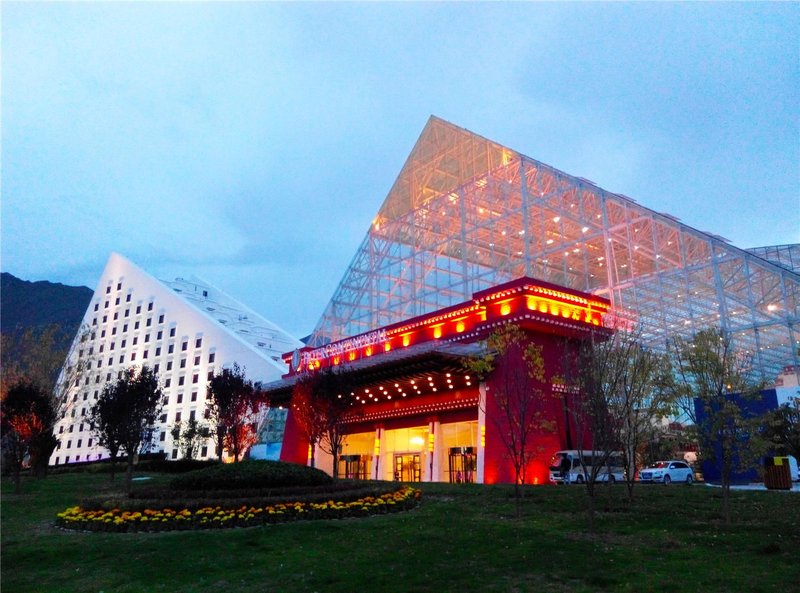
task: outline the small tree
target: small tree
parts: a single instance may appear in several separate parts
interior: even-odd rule
[[[191,418],[184,423],[179,421],[173,426],[170,432],[174,444],[181,452],[184,459],[193,459],[197,450],[212,436],[212,431],[208,423],[200,422],[194,418]]]
[[[52,427],[55,421],[55,415],[50,394],[28,381],[20,381],[11,386],[0,404],[2,439],[2,447],[4,462],[9,464],[14,476],[15,492],[19,493],[21,488],[20,475],[24,462],[28,459],[33,467],[38,457],[49,457],[57,442],[52,432]]]
[[[717,328],[710,328],[699,332],[690,339],[675,337],[670,345],[673,381],[670,385],[679,409],[694,423],[699,443],[704,456],[716,460],[721,470],[722,499],[723,515],[726,523],[730,523],[730,510],[729,506],[731,477],[734,469],[753,465],[760,451],[756,436],[758,426],[753,417],[748,417],[734,396],[745,399],[755,397],[761,386],[751,375],[750,359],[734,349],[730,334]],[[704,417],[697,417],[696,402],[704,409]]]
[[[664,356],[640,346],[638,332],[621,329],[605,342],[596,346],[594,351],[606,350],[610,352],[600,354],[600,358],[606,361],[605,365],[596,369],[600,381],[610,386],[606,394],[609,398],[608,412],[611,427],[615,428],[617,433],[614,439],[621,445],[624,465],[626,469],[625,479],[629,500],[633,500],[633,493],[638,463],[637,454],[641,446],[648,441],[656,430],[658,422],[672,411],[672,400],[670,392],[666,387],[669,375],[669,365]]]
[[[125,451],[127,457],[126,490],[130,493],[135,456],[150,444],[153,434],[153,427],[161,410],[163,396],[157,375],[150,367],[145,366],[138,370],[133,368],[124,371],[118,380],[105,386],[98,400],[92,408],[90,417],[94,431],[101,445],[109,449],[113,459],[119,449]]]
[[[245,377],[245,370],[234,363],[232,368],[223,370],[211,378],[208,387],[208,409],[217,440],[217,453],[221,462],[226,448],[233,454],[234,461],[238,461],[257,437],[257,426],[267,407],[266,399],[259,385],[255,385]]]
[[[526,482],[526,470],[529,463],[540,450],[534,438],[537,433],[555,431],[555,425],[545,415],[550,391],[546,378],[541,346],[532,343],[517,324],[505,324],[492,333],[484,343],[484,355],[466,361],[465,366],[469,371],[482,379],[490,377],[492,402],[486,405],[484,410],[487,420],[492,422],[498,437],[501,441],[512,464],[515,476],[515,495],[517,515],[521,512],[520,504],[523,493],[522,488]]]
[[[314,374],[309,374],[296,383],[292,398],[292,406],[295,420],[311,446],[312,467],[314,463],[316,446],[332,456],[332,477],[338,479],[338,461],[345,435],[344,419],[350,408],[348,395],[354,386],[351,372],[327,368]]]
[[[791,398],[790,402],[783,404],[766,416],[762,432],[763,436],[770,446],[774,448],[777,455],[791,455],[800,460],[800,398]]]
[[[59,419],[65,416],[77,398],[71,391],[91,366],[91,356],[80,357],[76,356],[81,349],[79,345],[89,330],[83,327],[79,333],[80,338],[74,341],[71,351],[66,346],[67,337],[62,327],[52,325],[42,328],[33,328],[17,333],[3,333],[0,348],[0,399],[2,399],[11,387],[20,384],[33,386],[48,397],[52,413],[45,415],[49,424],[43,428],[32,444],[28,454],[31,468],[37,477],[45,477],[50,457],[57,444],[55,426]]]

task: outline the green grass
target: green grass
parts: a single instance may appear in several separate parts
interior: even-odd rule
[[[111,490],[107,475],[83,473],[52,476],[44,480],[25,479],[22,495],[13,495],[10,479],[2,483],[2,592],[246,592],[470,592],[656,591],[749,592],[799,591],[797,556],[800,545],[800,494],[779,492],[735,492],[732,499],[733,525],[721,525],[719,490],[702,486],[638,487],[638,499],[632,506],[625,502],[623,487],[600,488],[596,536],[586,534],[585,491],[578,486],[529,488],[520,519],[516,519],[511,488],[498,486],[422,484],[423,502],[412,512],[358,519],[291,523],[258,528],[215,531],[120,534],[65,532],[52,527],[55,514],[89,496]],[[170,476],[156,476],[154,481],[165,483]]]

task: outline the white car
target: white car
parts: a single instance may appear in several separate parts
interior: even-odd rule
[[[672,482],[691,484],[694,480],[694,471],[685,461],[672,460],[670,461],[660,461],[641,470],[639,474],[640,481],[644,483],[660,483],[669,484]]]

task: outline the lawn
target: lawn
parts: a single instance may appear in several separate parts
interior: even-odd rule
[[[800,591],[797,560],[800,547],[800,494],[780,492],[735,492],[732,499],[733,523],[726,527],[721,523],[719,490],[700,485],[638,487],[634,504],[625,503],[623,486],[602,487],[598,499],[597,532],[593,537],[586,532],[585,492],[580,486],[528,488],[520,519],[516,518],[511,488],[500,486],[424,484],[421,506],[409,512],[358,519],[301,522],[244,529],[186,532],[120,534],[65,532],[52,527],[55,515],[85,497],[112,490],[107,474],[68,473],[41,480],[23,480],[23,494],[14,496],[10,479],[2,482],[2,570],[0,583],[3,593],[42,592],[271,592],[501,592],[628,591],[777,592]]]

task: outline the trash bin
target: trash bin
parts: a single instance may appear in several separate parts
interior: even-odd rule
[[[766,457],[765,462],[764,483],[766,488],[772,490],[790,490],[792,486],[791,481],[791,475],[788,457]]]

